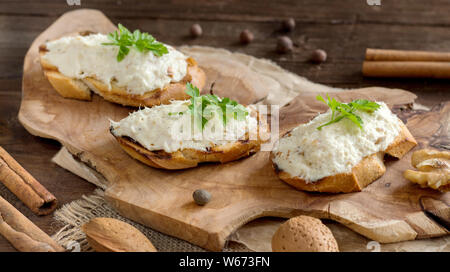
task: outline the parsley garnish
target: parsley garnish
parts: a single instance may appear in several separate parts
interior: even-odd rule
[[[356,114],[355,115],[355,110],[365,111],[371,113],[377,110],[380,106],[378,103],[367,100],[360,99],[354,100],[349,103],[342,103],[330,98],[327,93],[327,101],[319,95],[315,98],[318,100],[323,102],[329,106],[332,112],[331,120],[328,122],[316,128],[320,130],[325,126],[333,124],[338,122],[345,118],[349,119],[361,129],[363,122],[361,118]]]
[[[187,82],[186,87],[186,92],[190,97],[190,103],[188,107],[189,111],[195,118],[199,118],[201,120],[201,124],[202,130],[206,123],[212,118],[214,114],[219,114],[222,121],[225,126],[230,117],[240,121],[245,120],[245,117],[249,114],[247,109],[242,105],[235,101],[228,98],[220,98],[213,94],[200,95],[199,89],[192,84]],[[169,113],[169,115],[174,115],[177,113]],[[183,114],[182,112],[177,114]]]
[[[119,47],[119,51],[117,55],[117,60],[118,62],[122,61],[129,52],[131,47],[133,47],[140,52],[144,53],[150,51],[157,56],[161,56],[168,53],[168,49],[163,43],[157,42],[153,36],[145,32],[141,33],[139,30],[135,30],[133,33],[131,32],[121,24],[118,24],[118,31],[115,31],[108,34],[108,38],[113,42],[109,43],[102,43],[102,45],[111,45]]]

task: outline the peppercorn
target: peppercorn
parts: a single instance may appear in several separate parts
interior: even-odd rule
[[[277,52],[282,53],[287,53],[292,51],[293,49],[293,43],[291,39],[289,37],[285,36],[282,36],[278,38],[277,42],[277,46],[276,48]]]
[[[211,195],[208,191],[201,189],[197,189],[199,190],[195,190],[193,194],[193,198],[196,204],[202,206],[206,204],[210,201],[211,197]]]
[[[240,33],[240,42],[243,44],[247,44],[253,41],[254,37],[253,33],[246,29]]]
[[[294,19],[292,18],[288,18],[282,21],[282,27],[284,31],[293,31],[295,28],[296,24]]]
[[[325,62],[327,58],[327,54],[324,50],[320,49],[318,49],[314,51],[311,56],[311,61],[317,63],[321,63]]]
[[[200,37],[202,34],[202,29],[200,25],[198,24],[193,24],[190,29],[191,36],[194,38]]]

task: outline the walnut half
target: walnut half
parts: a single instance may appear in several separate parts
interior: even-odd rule
[[[418,184],[422,187],[428,187],[445,192],[450,191],[450,152],[446,151],[440,151],[429,149],[424,149],[413,152],[411,160],[412,165],[419,171],[409,170],[404,171],[404,177],[414,183]]]

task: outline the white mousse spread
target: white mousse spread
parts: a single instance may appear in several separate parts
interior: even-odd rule
[[[202,131],[200,124],[194,120],[193,116],[188,108],[190,101],[174,101],[170,104],[157,106],[150,108],[145,108],[132,113],[127,117],[118,122],[111,121],[111,125],[113,134],[120,137],[127,136],[140,144],[148,150],[163,150],[170,153],[176,151],[191,148],[196,150],[207,151],[209,147],[231,143],[244,138],[244,136],[257,133],[257,119],[250,114],[241,119],[228,118],[225,126],[218,114],[214,114],[206,123]],[[247,109],[249,113],[253,110],[250,106]]]
[[[110,89],[113,81],[115,86],[126,89],[131,94],[142,94],[163,87],[171,82],[177,82],[183,79],[187,72],[187,67],[186,56],[172,47],[165,45],[168,49],[169,53],[159,56],[154,55],[151,51],[143,53],[131,47],[129,52],[122,61],[118,62],[117,57],[119,48],[116,46],[102,45],[102,43],[107,43],[111,42],[105,34],[94,34],[87,36],[77,36],[65,37],[45,43],[48,51],[43,57],[47,61],[58,68],[59,72],[68,77],[73,78],[82,79],[86,77],[94,77],[107,85]]]
[[[357,111],[363,122],[361,129],[349,120],[344,118],[339,122],[326,126],[320,130],[316,128],[331,120],[331,110],[316,117],[308,123],[298,126],[281,138],[273,150],[273,161],[280,169],[294,177],[298,177],[309,183],[320,180],[325,177],[343,173],[349,173],[355,165],[359,163],[364,157],[386,149],[394,140],[401,130],[401,122],[383,102],[377,102],[381,107],[372,113]]]

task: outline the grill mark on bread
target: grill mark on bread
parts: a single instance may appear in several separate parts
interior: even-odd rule
[[[172,158],[172,155],[171,154],[166,152],[162,150],[159,150],[155,151],[151,151],[152,155],[155,155],[152,157],[155,157],[159,159],[161,159],[168,160]]]
[[[243,144],[245,144],[249,142],[249,138],[245,138],[247,139],[240,139],[237,141]]]
[[[278,174],[283,171],[278,167],[279,166],[275,163],[271,164],[273,165],[274,170],[276,174]]]
[[[42,53],[46,52],[44,53],[48,52],[48,50],[45,44],[41,44],[39,47],[39,52],[44,52]]]
[[[128,136],[122,136],[118,138],[121,138],[127,141],[131,142],[141,148],[146,150],[147,151],[152,153],[156,156],[153,157],[156,157],[160,159],[168,159],[172,158],[172,157],[171,153],[169,153],[163,150],[149,150],[144,147],[138,142],[132,138]],[[214,146],[212,147],[208,147],[207,146],[206,151],[198,151],[196,152],[207,154],[220,154],[224,153],[224,151],[215,149],[219,146]],[[112,128],[110,128],[111,133],[115,136]],[[246,143],[250,142],[246,139]],[[138,151],[137,149],[134,150]]]
[[[99,32],[89,31],[91,30],[86,30],[84,31],[80,31],[78,34],[81,36],[88,36],[92,34],[96,34]]]
[[[126,136],[121,136],[123,137],[119,137],[119,138],[130,142],[135,145],[135,146],[126,143],[128,147],[132,148],[137,152],[147,157],[148,158],[156,158],[160,159],[167,160],[172,158],[172,154],[168,153],[163,150],[155,150],[151,151],[146,149],[139,143],[130,137]],[[138,147],[146,150],[148,152],[144,153],[140,152],[140,151],[136,146]]]

